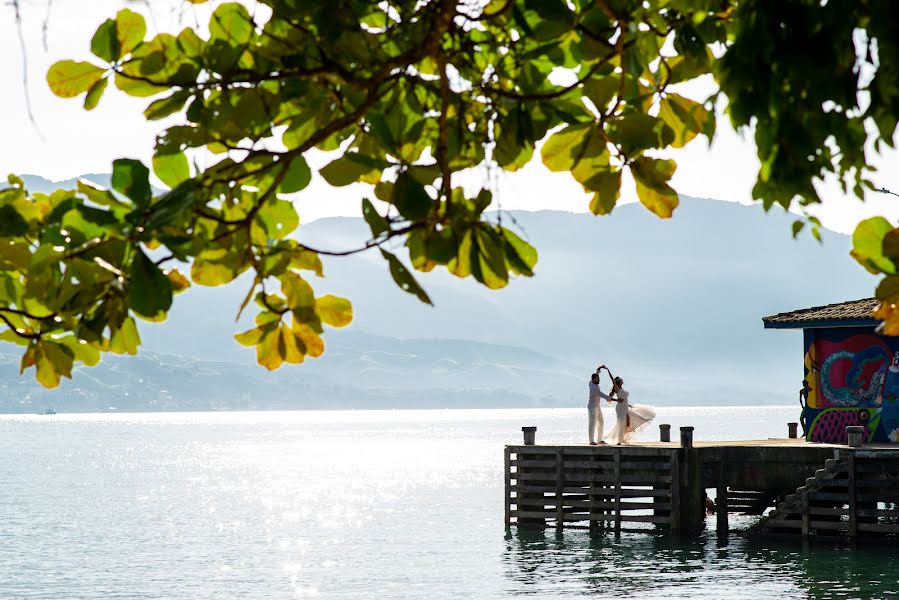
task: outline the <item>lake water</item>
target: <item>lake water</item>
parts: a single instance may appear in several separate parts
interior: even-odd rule
[[[538,425],[538,442],[581,442],[586,434],[586,410],[375,411],[118,414],[31,416],[0,415],[0,600],[39,599],[281,600],[310,597],[347,599],[552,598],[899,598],[899,551],[891,547],[843,547],[820,543],[749,541],[733,535],[722,541],[711,531],[699,541],[674,541],[667,537],[636,534],[590,539],[586,532],[527,534],[504,531],[503,516],[502,446],[521,441],[521,425]],[[787,421],[796,420],[798,407],[728,408],[659,408],[659,422],[695,426],[697,440],[784,437]]]

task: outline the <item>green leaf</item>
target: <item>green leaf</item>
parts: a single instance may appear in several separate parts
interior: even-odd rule
[[[209,24],[210,35],[212,39],[222,39],[233,45],[242,45],[248,43],[253,33],[254,25],[247,8],[241,4],[232,2],[219,5],[211,16]]]
[[[113,19],[108,19],[98,27],[91,41],[91,52],[96,56],[108,62],[113,62],[119,59],[121,55],[121,49],[117,34],[117,28],[116,23]]]
[[[801,220],[795,220],[792,225],[792,235],[795,240],[804,227],[805,226],[805,222]]]
[[[640,157],[631,164],[631,171],[635,179],[638,197],[643,205],[658,216],[664,218],[669,218],[679,203],[678,195],[667,183],[673,174],[676,168],[675,162],[671,160],[662,160],[645,157]]]
[[[380,235],[389,231],[389,224],[387,220],[377,212],[371,201],[367,198],[363,198],[362,203],[362,214],[372,233],[372,238],[376,238]]]
[[[600,77],[589,79],[584,85],[583,92],[591,101],[600,112],[605,112],[609,103],[616,95],[620,88],[620,79],[615,73]]]
[[[156,85],[144,79],[133,77],[117,72],[114,79],[117,88],[130,96],[139,97],[149,97],[170,89],[163,85]]]
[[[47,74],[47,82],[52,92],[61,98],[71,98],[88,91],[103,77],[105,70],[90,63],[67,60],[62,60],[52,65]]]
[[[291,160],[287,167],[287,172],[279,187],[279,191],[286,194],[298,192],[307,187],[311,180],[311,171],[305,159],[301,156],[297,156]]]
[[[197,196],[196,191],[200,185],[194,180],[187,180],[163,195],[156,203],[152,205],[150,214],[146,221],[145,229],[150,230],[159,228],[169,224],[197,202]]]
[[[682,147],[700,133],[706,131],[709,123],[712,119],[710,113],[699,103],[676,94],[668,93],[660,102],[659,116],[673,130],[674,138],[670,146],[677,148]]]
[[[116,33],[120,50],[120,55],[126,55],[136,48],[143,40],[146,34],[146,24],[143,16],[126,8],[119,11],[116,16]]]
[[[589,207],[592,213],[598,215],[603,215],[610,214],[616,205],[620,196],[621,180],[621,171],[608,171],[608,172],[597,174],[591,181],[591,186],[596,192],[591,200]]]
[[[474,243],[472,247],[473,256],[471,261],[472,273],[475,279],[491,289],[498,289],[507,285],[509,276],[503,240],[494,230],[479,227],[474,230]]]
[[[130,308],[138,315],[151,320],[158,320],[164,318],[172,303],[172,284],[167,276],[146,255],[139,247],[130,267],[128,286],[128,300]]]
[[[538,257],[537,250],[530,244],[520,238],[517,234],[506,228],[502,228],[502,232],[505,242],[505,255],[510,267],[518,274],[528,276],[533,276],[533,270],[537,263]]]
[[[395,282],[400,288],[408,293],[415,295],[419,300],[429,305],[433,304],[426,292],[418,283],[411,273],[399,260],[396,256],[391,253],[381,249],[381,254],[388,262],[391,275]]]
[[[16,209],[11,204],[2,204],[0,207],[0,238],[21,236],[28,232],[30,228],[28,223]]]
[[[129,316],[124,319],[120,327],[113,332],[109,342],[109,351],[118,354],[126,354],[135,355],[141,342],[137,328],[136,323],[133,318]]]
[[[60,344],[48,341],[40,341],[36,344],[35,353],[36,378],[45,388],[54,388],[58,386],[62,375],[71,379],[71,371],[73,364],[73,354],[71,350]]]
[[[348,153],[328,164],[319,171],[320,175],[331,185],[337,187],[345,186],[369,178],[375,174],[380,174],[383,167],[379,168],[380,161],[355,153]]]
[[[282,239],[295,230],[299,225],[299,216],[292,202],[280,199],[274,199],[266,202],[257,213],[253,223],[254,227],[260,228],[264,233],[264,240]]]
[[[315,305],[315,300],[312,287],[300,276],[296,273],[291,271],[286,271],[280,278],[283,292],[287,301],[287,305],[290,310],[295,311],[305,308],[309,308]]]
[[[559,172],[568,171],[574,168],[581,156],[584,144],[594,128],[594,123],[571,125],[551,135],[541,147],[541,156],[544,163],[551,171]]]
[[[850,254],[860,264],[870,272],[875,274],[882,273],[892,275],[897,274],[894,262],[884,255],[884,242],[886,235],[895,228],[884,217],[873,217],[860,222],[853,233],[852,240],[853,247]]]
[[[414,180],[408,173],[404,172],[398,176],[393,189],[393,203],[404,218],[413,221],[419,221],[428,216],[434,203],[421,184]]]
[[[176,113],[183,109],[185,102],[193,95],[191,90],[179,90],[168,96],[152,101],[144,111],[144,116],[149,120],[158,120]]]
[[[154,155],[152,159],[153,170],[155,174],[160,180],[171,188],[174,188],[186,180],[190,178],[190,169],[187,158],[183,152],[170,154]]]
[[[315,310],[322,322],[331,326],[340,328],[349,324],[353,318],[353,312],[351,303],[348,299],[332,295],[325,295],[315,300]]]
[[[113,162],[112,187],[133,201],[140,207],[144,207],[149,204],[152,194],[149,182],[149,169],[139,161],[132,159],[118,159]]]
[[[85,97],[84,104],[84,109],[89,111],[94,109],[97,105],[105,90],[108,84],[109,80],[108,78],[104,77],[90,88]]]
[[[639,112],[634,112],[613,122],[609,129],[609,135],[621,148],[624,153],[629,156],[635,156],[639,151],[656,148],[665,148],[674,141],[674,132],[665,122],[658,118]]]

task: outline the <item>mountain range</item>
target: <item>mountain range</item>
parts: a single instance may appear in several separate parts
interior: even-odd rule
[[[335,293],[353,299],[355,320],[347,329],[326,331],[324,356],[271,373],[255,365],[254,351],[239,346],[231,336],[249,326],[252,314],[235,323],[234,316],[249,283],[241,279],[221,288],[194,287],[177,299],[166,323],[141,323],[143,346],[139,357],[106,356],[96,368],[81,367],[56,390],[42,390],[29,373],[19,377],[17,347],[0,348],[0,412],[33,412],[51,406],[59,411],[140,410],[511,407],[516,406],[580,406],[585,403],[587,377],[598,363],[606,363],[626,380],[634,401],[652,404],[711,405],[780,404],[794,402],[802,377],[800,333],[762,330],[762,315],[871,295],[876,281],[849,257],[849,237],[824,230],[822,244],[805,235],[794,241],[790,234],[791,214],[715,200],[684,198],[673,219],[660,220],[638,205],[621,205],[608,218],[552,211],[503,213],[502,220],[537,247],[540,257],[534,278],[515,278],[505,290],[490,290],[440,271],[416,275],[436,304],[429,308],[394,285],[380,256],[372,253],[325,260],[325,279],[311,281],[318,293]],[[347,249],[366,239],[367,227],[360,218],[327,218],[303,225],[296,234],[312,247]],[[29,176],[26,181],[32,190],[55,189],[57,184]],[[109,176],[89,176],[102,185]]]

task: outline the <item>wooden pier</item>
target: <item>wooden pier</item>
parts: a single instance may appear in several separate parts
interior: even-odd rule
[[[753,531],[805,536],[836,535],[854,538],[899,534],[899,445],[859,446],[812,443],[799,439],[780,439],[692,443],[692,428],[683,428],[680,443],[659,442],[620,446],[558,445],[512,445],[505,447],[505,520],[507,527],[532,528],[589,528],[592,533],[661,530],[677,534],[692,534],[705,530],[707,490],[715,489],[716,530],[727,534],[730,514],[767,515],[754,525]]]

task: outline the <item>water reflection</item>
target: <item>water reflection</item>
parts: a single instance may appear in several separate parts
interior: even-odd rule
[[[556,535],[554,531],[513,531],[506,535],[503,563],[511,595],[550,597],[591,595],[597,597],[657,598],[703,597],[718,598],[898,598],[899,560],[895,547],[852,547],[819,540],[812,544],[786,539],[749,539],[734,535],[720,539],[712,533],[689,539],[650,534],[624,534],[617,539],[610,535],[591,538],[587,532],[566,531],[564,535]]]

